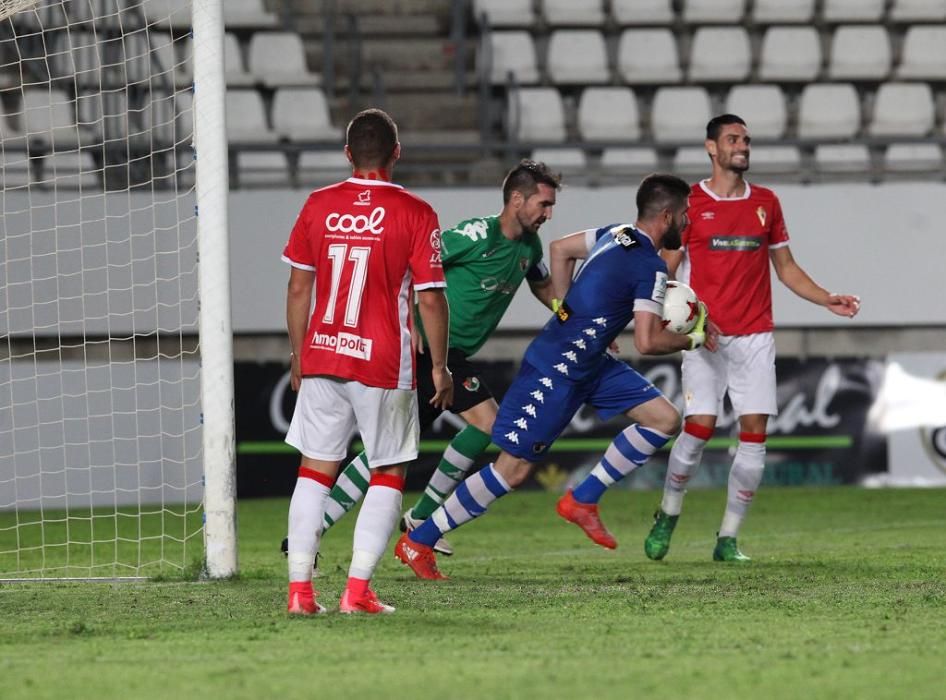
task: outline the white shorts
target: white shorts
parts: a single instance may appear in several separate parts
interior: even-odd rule
[[[722,411],[724,394],[728,393],[736,416],[759,414],[774,416],[778,414],[776,394],[775,355],[774,335],[770,332],[739,336],[720,336],[718,349],[715,354],[703,348],[683,353],[682,372],[682,382],[684,395],[684,416],[709,415],[718,416]]]
[[[320,376],[303,378],[292,419],[285,441],[309,458],[330,461],[339,461],[345,458],[353,429],[357,428],[365,447],[369,467],[374,468],[410,462],[417,458],[419,443],[419,423],[415,390],[372,388],[355,381]]]

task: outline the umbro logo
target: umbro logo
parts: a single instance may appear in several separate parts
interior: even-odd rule
[[[706,211],[701,213],[701,219],[705,221],[708,220],[713,220],[715,217],[715,212],[713,211]]]

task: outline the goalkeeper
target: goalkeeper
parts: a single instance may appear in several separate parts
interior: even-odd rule
[[[618,544],[600,521],[597,504],[607,488],[640,466],[680,429],[680,416],[675,407],[641,374],[606,352],[613,341],[633,318],[635,348],[645,354],[667,354],[704,345],[712,352],[716,346],[716,327],[706,328],[706,309],[701,306],[699,322],[690,335],[677,335],[665,329],[661,320],[668,268],[657,252],[662,248],[679,248],[691,190],[685,181],[670,175],[651,175],[642,182],[637,194],[638,217],[634,226],[612,226],[572,234],[551,244],[552,279],[556,292],[564,297],[555,314],[527,349],[520,372],[505,395],[493,428],[492,439],[502,450],[497,460],[469,477],[423,524],[399,539],[394,554],[422,579],[442,579],[432,547],[445,533],[483,514],[492,502],[523,483],[584,403],[593,406],[604,420],[624,413],[634,422],[615,439],[589,475],[557,503],[558,514],[579,526],[596,544],[612,549]],[[572,285],[572,272],[578,259],[585,261]]]
[[[507,173],[502,186],[503,208],[498,215],[469,219],[442,233],[440,254],[447,283],[447,297],[450,309],[448,365],[456,388],[451,409],[467,423],[447,447],[421,498],[402,516],[401,529],[406,532],[421,524],[450,495],[491,441],[490,434],[499,406],[470,359],[484,344],[498,324],[524,279],[535,297],[551,309],[553,294],[548,268],[544,262],[538,228],[551,217],[561,179],[544,164],[525,159]],[[330,493],[323,520],[324,533],[365,495],[370,476],[364,451],[343,469]],[[423,338],[417,338],[416,364],[420,430],[427,430],[442,411],[428,402],[433,395],[429,355],[423,351]],[[450,544],[443,538],[436,543],[437,551],[448,556],[454,552]],[[415,329],[420,325],[415,314]]]

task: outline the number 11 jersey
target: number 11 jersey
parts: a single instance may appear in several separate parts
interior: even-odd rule
[[[410,331],[413,291],[445,286],[440,254],[440,230],[437,217],[430,205],[397,185],[388,182],[350,178],[345,181],[317,190],[309,196],[292,230],[281,258],[296,268],[315,271],[315,306],[306,334],[301,360],[303,376],[323,375],[353,380],[372,387],[414,389],[415,381]]]

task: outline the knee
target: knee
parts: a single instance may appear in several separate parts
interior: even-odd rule
[[[682,427],[682,419],[680,414],[674,406],[668,404],[665,410],[661,411],[658,415],[654,416],[646,427],[653,429],[672,437],[678,434]]]

